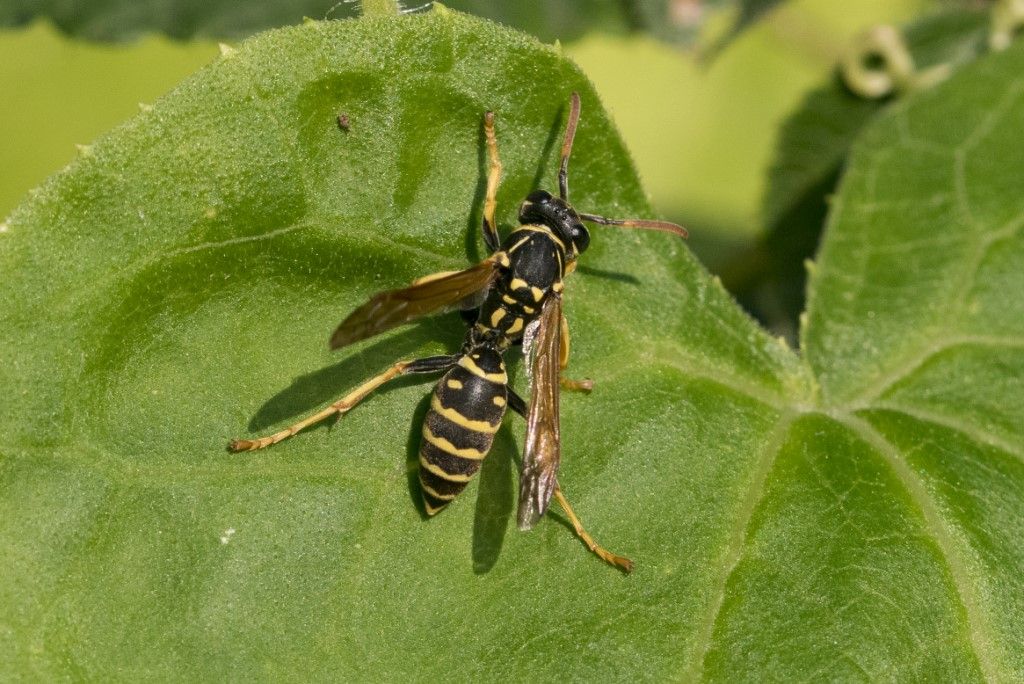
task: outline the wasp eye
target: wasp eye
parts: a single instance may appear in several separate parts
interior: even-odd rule
[[[533,203],[542,204],[546,203],[552,199],[551,194],[543,190],[533,190],[527,197],[527,201]]]
[[[589,232],[582,224],[574,225],[571,240],[578,254],[586,250],[589,245],[590,237]]]

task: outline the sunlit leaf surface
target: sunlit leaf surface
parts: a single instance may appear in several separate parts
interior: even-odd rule
[[[477,230],[484,177],[481,113],[493,109],[506,173],[498,213],[506,228],[529,189],[553,184],[565,104],[574,89],[583,93],[583,115],[571,168],[572,201],[587,211],[620,216],[649,214],[627,154],[584,77],[551,48],[479,20],[438,12],[416,16],[310,24],[254,37],[96,144],[13,213],[0,231],[0,265],[9,289],[0,306],[0,385],[9,399],[0,415],[0,547],[7,562],[0,583],[0,665],[6,678],[627,679],[1012,679],[1024,675],[1022,612],[1024,473],[1019,396],[1024,388],[1022,329],[1021,154],[1016,142],[1024,114],[1021,50],[987,59],[887,116],[856,148],[814,281],[803,361],[758,329],[671,236],[598,228],[567,288],[574,376],[595,379],[594,394],[562,396],[563,487],[593,534],[638,564],[626,577],[591,556],[555,514],[521,535],[511,515],[522,423],[510,415],[479,478],[442,516],[423,519],[412,469],[428,385],[403,379],[328,429],[313,429],[262,453],[227,455],[226,439],[264,433],[330,401],[395,359],[456,349],[464,327],[457,315],[439,316],[332,355],[325,348],[332,327],[368,295],[432,271],[458,269],[483,255]]]

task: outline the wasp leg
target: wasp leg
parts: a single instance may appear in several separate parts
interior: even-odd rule
[[[487,111],[484,118],[484,130],[487,144],[489,164],[487,180],[486,194],[483,212],[482,229],[484,240],[488,248],[493,252],[499,251],[500,241],[495,224],[494,217],[496,206],[496,195],[502,171],[502,165],[499,157],[496,137],[494,129],[494,117],[493,112]]]
[[[526,419],[528,411],[528,406],[525,400],[516,393],[511,387],[507,387],[507,406],[522,417]]]
[[[431,357],[410,361],[399,361],[386,371],[372,378],[347,395],[320,411],[274,434],[255,440],[240,439],[232,440],[227,447],[232,452],[250,451],[264,448],[290,437],[307,427],[322,421],[336,414],[344,415],[380,386],[400,375],[415,373],[428,373],[446,371],[456,364],[460,357],[456,355]]]
[[[606,562],[628,573],[633,570],[633,562],[628,558],[612,553],[600,545],[586,532],[561,489],[557,483],[553,494],[565,512],[577,535],[587,546],[589,550]]]
[[[563,314],[560,324],[560,369],[564,370],[568,367],[570,342],[569,329],[567,320]],[[593,381],[589,379],[579,380],[574,380],[564,377],[560,377],[561,388],[572,391],[580,391],[588,393],[593,390]]]
[[[558,484],[557,483],[553,494],[565,512],[576,534],[585,544],[589,550],[606,562],[627,572],[631,572],[633,568],[633,562],[628,558],[612,553],[597,543],[589,533],[585,530]],[[528,412],[528,407],[524,399],[508,387],[508,407],[525,418]]]

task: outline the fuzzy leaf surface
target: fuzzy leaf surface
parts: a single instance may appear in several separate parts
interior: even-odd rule
[[[226,439],[267,433],[327,403],[396,360],[456,350],[464,328],[457,315],[439,316],[330,355],[326,337],[341,318],[372,293],[483,258],[478,230],[485,169],[481,114],[493,109],[506,173],[498,197],[500,223],[508,229],[520,199],[537,186],[552,188],[568,93],[583,93],[583,114],[571,167],[572,200],[581,210],[615,216],[650,213],[628,155],[585,78],[552,48],[495,25],[444,11],[424,15],[309,24],[259,35],[192,77],[149,110],[96,142],[13,213],[0,233],[0,263],[12,294],[0,304],[0,385],[11,400],[0,415],[0,547],[8,561],[0,585],[0,647],[5,678],[113,678],[588,679],[769,678],[1012,679],[1024,672],[1019,656],[1022,498],[1020,302],[1004,294],[1022,290],[1016,134],[1022,115],[1020,49],[986,60],[874,126],[857,148],[815,281],[803,362],[755,325],[671,236],[598,227],[565,293],[573,334],[571,375],[596,381],[593,395],[562,395],[562,485],[592,534],[638,564],[626,578],[589,555],[555,514],[526,535],[514,531],[515,456],[521,449],[522,423],[510,415],[477,479],[444,514],[427,521],[420,510],[414,464],[429,383],[402,379],[328,429],[313,429],[264,452],[228,456]]]

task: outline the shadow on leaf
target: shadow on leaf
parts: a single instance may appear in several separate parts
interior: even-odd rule
[[[515,503],[513,480],[513,454],[517,453],[517,446],[510,430],[507,426],[498,431],[492,450],[481,467],[474,521],[472,543],[473,571],[477,574],[487,574],[497,563]]]
[[[264,403],[249,422],[249,430],[256,432],[286,420],[310,413],[319,407],[342,396],[398,360],[411,358],[416,350],[437,337],[435,330],[437,326],[431,319],[419,322],[395,336],[377,343],[332,365],[297,377],[291,384]],[[397,378],[374,393],[383,394],[397,388],[426,382],[433,376],[410,375]],[[452,330],[443,336],[449,349],[457,350],[463,326],[457,325],[453,316],[450,324],[443,326]],[[331,425],[337,421],[325,421]]]

